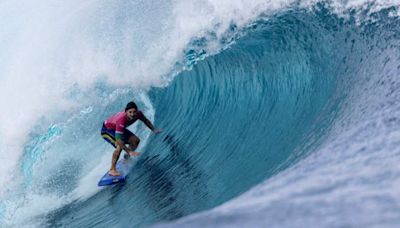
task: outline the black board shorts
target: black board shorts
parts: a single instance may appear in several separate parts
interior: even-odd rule
[[[101,135],[105,141],[109,142],[115,149],[116,147],[115,130],[109,129],[103,124],[101,131]],[[129,144],[129,138],[134,135],[132,132],[125,128],[122,136],[122,140],[125,144]]]

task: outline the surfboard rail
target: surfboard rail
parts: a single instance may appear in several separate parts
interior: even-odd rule
[[[131,167],[132,167],[133,163],[133,159],[129,157],[130,158],[123,158],[118,161],[116,165],[116,170],[122,174],[118,176],[113,176],[109,175],[109,172],[107,171],[98,182],[98,186],[104,186],[111,185],[123,182],[125,181]]]

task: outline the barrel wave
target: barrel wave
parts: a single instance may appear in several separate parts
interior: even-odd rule
[[[399,197],[396,193],[400,182],[398,135],[399,91],[399,23],[397,6],[374,3],[352,8],[342,16],[333,5],[321,3],[303,5],[299,3],[271,12],[266,9],[256,17],[243,25],[231,23],[221,37],[217,26],[200,35],[194,35],[182,50],[183,59],[176,61],[162,77],[163,85],[124,87],[110,83],[103,74],[90,81],[89,90],[85,90],[76,82],[63,93],[69,100],[82,102],[65,115],[45,118],[31,130],[24,146],[18,170],[21,175],[16,189],[9,189],[0,206],[0,223],[6,226],[71,227],[253,227],[291,227],[300,225],[306,227],[341,227],[374,226],[395,227],[400,220],[399,215],[393,212],[399,209]],[[134,100],[157,127],[165,129],[160,135],[154,135],[140,122],[130,128],[142,139],[138,150],[143,154],[138,157],[125,183],[98,189],[96,182],[110,166],[112,148],[100,139],[100,128],[103,120],[109,115],[121,110],[129,100]],[[124,66],[124,61],[118,57],[118,66]],[[120,22],[119,35],[126,25]]]
[[[310,149],[320,136],[311,134],[313,128],[325,128],[317,119],[324,111],[327,101],[335,90],[334,72],[329,72],[329,61],[325,61],[326,65],[314,64],[332,58],[316,45],[306,50],[304,46],[288,46],[285,42],[295,42],[295,37],[290,37],[287,28],[260,21],[227,49],[216,55],[204,57],[201,52],[197,56],[193,48],[199,48],[198,42],[193,42],[194,47],[187,52],[188,57],[193,56],[200,60],[189,69],[180,73],[168,87],[150,91],[149,96],[156,111],[155,118],[157,126],[162,126],[165,130],[164,134],[150,138],[144,150],[144,155],[140,158],[132,171],[126,185],[102,191],[95,196],[96,200],[90,199],[83,203],[73,204],[72,209],[63,208],[51,215],[51,223],[86,226],[92,223],[92,219],[85,219],[88,208],[92,216],[96,216],[99,223],[113,225],[135,224],[139,226],[153,221],[175,219],[202,210],[214,207],[236,196],[288,166],[307,151],[300,148],[304,144]],[[104,203],[105,198],[115,194],[115,202],[125,202],[117,205],[118,210],[137,211],[138,216],[129,216],[116,220],[109,205]],[[286,18],[298,29],[297,35],[306,39],[307,35],[318,31],[299,31],[302,26],[294,14]],[[101,206],[103,210],[99,210],[99,201]]]

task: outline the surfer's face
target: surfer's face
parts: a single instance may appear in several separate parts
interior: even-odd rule
[[[128,109],[126,112],[127,116],[129,120],[132,120],[137,111],[135,108],[130,108],[132,109]]]

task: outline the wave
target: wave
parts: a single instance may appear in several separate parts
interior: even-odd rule
[[[322,98],[323,107],[313,118],[311,131],[305,132],[307,136],[304,145],[296,143],[291,155],[303,155],[298,160],[289,158],[286,162],[290,163],[287,169],[279,171],[276,175],[266,178],[244,194],[216,208],[171,222],[158,223],[155,227],[269,227],[337,227],[341,226],[352,227],[364,226],[377,227],[396,227],[400,219],[398,215],[392,213],[397,210],[398,198],[396,194],[400,171],[396,164],[399,160],[399,142],[395,139],[399,132],[398,117],[400,106],[395,102],[399,99],[397,76],[399,72],[399,41],[397,36],[399,28],[398,7],[391,7],[371,13],[369,8],[361,12],[355,12],[346,19],[339,17],[323,5],[320,9],[310,12],[288,11],[267,22],[270,25],[287,26],[284,31],[294,34],[292,40],[284,40],[284,47],[295,47],[306,51],[308,57],[314,54],[318,57],[309,62],[318,67],[315,76],[320,84],[311,83],[319,93],[312,99],[307,100],[313,103]],[[271,28],[266,34],[276,33],[287,39],[292,35]],[[355,15],[370,15],[365,22]],[[293,63],[298,63],[309,59],[303,56]],[[289,57],[296,56],[300,51],[291,51]],[[306,144],[315,140],[315,144],[310,147]],[[291,119],[283,115],[282,122]],[[291,64],[290,70],[296,69],[295,64]],[[260,27],[260,22],[256,22],[256,27]],[[279,93],[286,90],[281,87]],[[270,167],[264,166],[264,172]],[[308,84],[307,89],[314,88]],[[326,82],[328,87],[321,86]],[[285,137],[293,136],[292,132]],[[238,47],[242,45],[239,40]],[[297,125],[292,125],[293,130]]]
[[[376,158],[376,146],[381,142],[382,161],[387,164],[387,157],[397,158],[393,145],[398,131],[396,114],[396,75],[398,71],[398,9],[395,3],[346,3],[283,2],[267,3],[257,0],[241,11],[242,1],[225,4],[213,2],[165,2],[154,5],[145,2],[123,1],[118,4],[99,1],[89,1],[77,8],[73,3],[62,6],[30,3],[48,14],[40,15],[27,8],[22,9],[29,16],[34,15],[35,23],[26,26],[23,34],[3,36],[6,44],[0,47],[13,57],[8,60],[3,53],[4,79],[8,87],[0,90],[11,95],[13,105],[2,113],[2,132],[12,129],[1,141],[6,173],[12,171],[13,175],[1,175],[2,199],[0,206],[0,220],[4,225],[63,226],[126,225],[147,226],[156,222],[174,220],[203,210],[207,213],[159,226],[232,225],[229,221],[207,220],[215,216],[238,216],[240,224],[264,225],[265,219],[253,219],[263,213],[277,215],[267,223],[278,226],[281,217],[294,205],[309,212],[310,219],[302,223],[309,225],[318,217],[316,212],[323,197],[336,197],[332,192],[339,192],[347,199],[341,180],[348,186],[365,176],[373,178],[379,168],[398,177],[396,165],[365,167],[363,161],[355,164],[360,173],[345,174],[340,164],[352,163],[354,156],[366,160]],[[127,184],[99,190],[93,187],[107,168],[112,149],[99,138],[98,131],[103,119],[119,109],[132,99],[166,132],[153,137],[141,123],[132,128],[142,139],[140,150],[144,151],[130,174]],[[373,181],[353,186],[357,193],[387,184],[391,177],[383,175],[383,184]],[[336,211],[345,206],[338,197],[324,209],[335,212],[332,216],[354,225]],[[362,217],[370,212],[387,214],[386,210],[368,209],[357,217],[368,226],[382,217]],[[248,216],[244,211],[247,206],[258,206],[252,201],[259,200],[265,204]],[[313,196],[318,204],[292,204],[289,200],[303,200]],[[22,10],[8,1],[3,14]],[[287,225],[297,222],[301,213],[289,213]],[[22,27],[23,17],[4,31],[15,31],[15,27]],[[52,23],[50,19],[61,14],[68,15],[59,23]],[[364,206],[361,193],[353,208]],[[378,142],[368,142],[379,133],[385,133]],[[21,106],[25,108],[26,114],[14,117]],[[394,189],[389,194],[373,192],[380,197],[392,197]],[[26,89],[25,93],[15,92],[18,84]],[[18,120],[17,125],[10,125],[10,116]],[[332,226],[327,215],[322,224]],[[51,32],[43,34],[37,32],[41,27]],[[35,47],[24,43],[28,40],[39,45]],[[377,205],[386,206],[382,201],[371,201]],[[281,213],[273,212],[274,207],[281,208]],[[333,182],[320,181],[321,176]],[[194,8],[200,12],[193,17]],[[208,210],[226,202],[215,210]],[[116,216],[129,212],[130,216]],[[323,185],[331,186],[325,192]],[[21,69],[17,62],[25,63]],[[36,40],[31,34],[39,34]],[[15,152],[9,156],[6,150]]]

